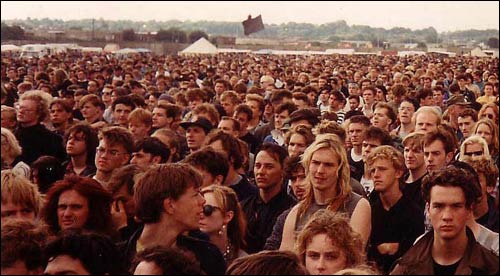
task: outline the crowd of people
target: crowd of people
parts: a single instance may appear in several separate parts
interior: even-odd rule
[[[1,192],[1,274],[173,274],[178,275],[345,274],[498,274],[499,234],[498,192],[499,134],[498,58],[424,56],[284,56],[241,54],[222,54],[210,56],[188,56],[137,54],[120,58],[111,55],[70,52],[26,59],[2,55],[1,116],[2,153]]]

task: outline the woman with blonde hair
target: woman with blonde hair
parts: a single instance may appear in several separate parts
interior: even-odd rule
[[[485,159],[491,160],[490,152],[489,151],[488,144],[485,139],[478,135],[472,135],[464,140],[460,146],[460,150],[459,161],[464,161],[470,159],[487,158]]]
[[[472,133],[481,136],[488,144],[489,152],[493,160],[498,167],[499,163],[499,134],[498,121],[493,121],[489,119],[480,119],[475,125],[473,129]]]
[[[488,103],[483,105],[478,113],[478,117],[479,119],[483,119],[487,118],[495,122],[498,122],[499,116],[499,108],[497,104],[493,103]]]
[[[244,237],[245,239],[246,221],[244,215],[235,192],[229,187],[217,185],[212,185],[203,188],[201,192],[206,201],[203,210],[203,215],[200,221],[200,230],[208,235],[211,243],[217,246],[223,255],[228,266],[234,259],[248,255],[241,249],[245,247]]]
[[[332,212],[328,210],[319,210],[310,219],[298,236],[295,246],[296,252],[300,260],[307,270],[311,275],[328,274],[333,274],[343,269],[354,267],[365,263],[365,257],[363,241],[360,235],[352,229],[347,218],[341,215]]]
[[[325,134],[317,137],[316,141],[308,147],[303,156],[302,162],[306,171],[306,181],[308,185],[304,199],[292,209],[286,219],[283,232],[283,237],[280,250],[292,250],[295,242],[296,235],[303,227],[314,213],[321,209],[327,209],[335,212],[346,213],[350,220],[349,222],[354,231],[360,234],[365,245],[371,233],[371,209],[368,201],[352,191],[350,184],[350,169],[345,149],[343,144],[334,134]]]
[[[29,166],[18,158],[22,155],[22,149],[18,141],[12,132],[9,129],[1,127],[1,150],[2,160],[8,168],[12,168],[13,171],[27,178],[31,178],[31,170]]]

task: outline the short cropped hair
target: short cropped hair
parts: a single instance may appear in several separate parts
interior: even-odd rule
[[[110,126],[112,127],[107,127],[101,130],[99,134],[99,140],[105,139],[111,144],[118,144],[123,146],[129,155],[134,151],[134,140],[132,135],[129,130],[125,128],[117,126]]]
[[[161,269],[161,275],[201,275],[202,271],[199,262],[194,258],[186,254],[181,250],[177,248],[173,248],[158,246],[153,247],[144,249],[143,251],[138,252],[133,261],[131,266],[130,273],[133,274],[139,264],[143,262],[153,263]]]
[[[3,223],[1,229],[1,268],[3,269],[12,267],[18,261],[22,261],[28,270],[34,270],[38,268],[43,268],[45,264],[43,257],[43,250],[48,236],[48,232],[44,224],[39,224],[36,225],[32,222],[18,219],[14,219]]]
[[[423,197],[427,203],[430,203],[430,199],[431,189],[436,186],[449,187],[458,187],[462,189],[466,202],[466,208],[471,209],[473,204],[475,204],[481,197],[481,189],[478,182],[477,175],[473,175],[474,170],[472,167],[472,171],[462,168],[452,163],[452,164],[445,167],[437,171],[430,172],[427,176],[424,177],[422,184],[422,193]],[[453,162],[465,164],[459,161]]]
[[[212,147],[208,146],[200,149],[188,155],[183,161],[195,167],[199,167],[215,177],[219,175],[223,175],[223,183],[227,176],[229,170],[229,166],[228,161],[226,155],[220,152],[215,151]]]
[[[455,134],[442,126],[438,126],[437,130],[430,132],[425,134],[424,139],[423,147],[424,145],[424,147],[429,145],[435,141],[440,141],[444,144],[445,153],[450,153],[455,151],[457,147],[458,142]]]
[[[199,188],[203,181],[202,176],[191,165],[184,163],[176,164],[162,164],[156,165],[146,171],[135,187],[134,198],[136,205],[136,215],[139,220],[144,223],[155,223],[159,221],[161,213],[164,211],[163,202],[166,198],[171,198],[176,201],[184,194],[189,187]]]
[[[406,167],[405,166],[404,158],[403,154],[392,146],[383,145],[375,148],[368,156],[366,163],[370,168],[374,162],[380,159],[385,159],[391,161],[394,168],[398,171],[405,171]]]
[[[145,137],[136,142],[134,152],[138,152],[142,150],[143,152],[151,154],[153,156],[160,156],[161,160],[160,163],[166,163],[170,156],[170,149],[157,138],[155,137]]]
[[[73,231],[69,231],[64,233],[60,236],[48,243],[44,252],[46,262],[50,262],[50,260],[58,256],[64,255],[68,255],[73,258],[80,260],[83,266],[90,274],[97,275],[120,275],[126,273],[125,263],[118,248],[110,238],[101,234],[93,233],[81,233]]]

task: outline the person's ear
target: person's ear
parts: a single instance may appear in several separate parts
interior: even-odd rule
[[[224,219],[224,221],[223,219],[225,225],[229,224],[229,222],[233,219],[234,215],[234,212],[232,211],[227,211],[225,214]]]
[[[154,164],[160,164],[161,162],[161,156],[153,156],[151,160],[151,163]]]
[[[446,158],[445,156],[446,160],[445,158],[446,161],[446,164],[448,164],[453,160],[454,156],[454,152],[448,152],[450,153],[446,153]]]
[[[223,183],[223,178],[225,178],[221,175],[217,175],[216,177],[215,175],[214,182],[215,183],[211,183],[217,185],[222,185]]]
[[[174,213],[175,209],[175,202],[170,198],[165,198],[163,201],[163,207],[166,213],[172,215]]]

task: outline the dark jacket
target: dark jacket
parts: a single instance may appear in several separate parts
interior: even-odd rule
[[[24,127],[19,126],[15,131],[15,135],[19,143],[23,150],[21,155],[20,160],[31,166],[32,163],[41,156],[48,155],[55,157],[61,161],[62,163],[65,159],[66,154],[63,145],[62,137],[50,131],[44,126],[38,123],[36,126]]]
[[[495,275],[499,273],[499,259],[496,255],[477,243],[471,230],[467,227],[466,232],[468,240],[467,247],[463,256],[454,275]],[[434,273],[433,267],[432,248],[434,237],[434,232],[431,231],[426,234],[411,248],[407,252],[404,256],[397,260],[394,268],[390,274],[393,275],[433,275]]]
[[[200,238],[191,236],[179,235],[176,241],[177,247],[187,250],[193,253],[200,264],[201,269],[208,275],[225,275],[226,265],[222,254],[216,246],[209,242]],[[126,242],[118,243],[118,247],[128,261],[129,267],[136,253],[136,248],[137,242],[141,235],[144,227],[142,225]]]

